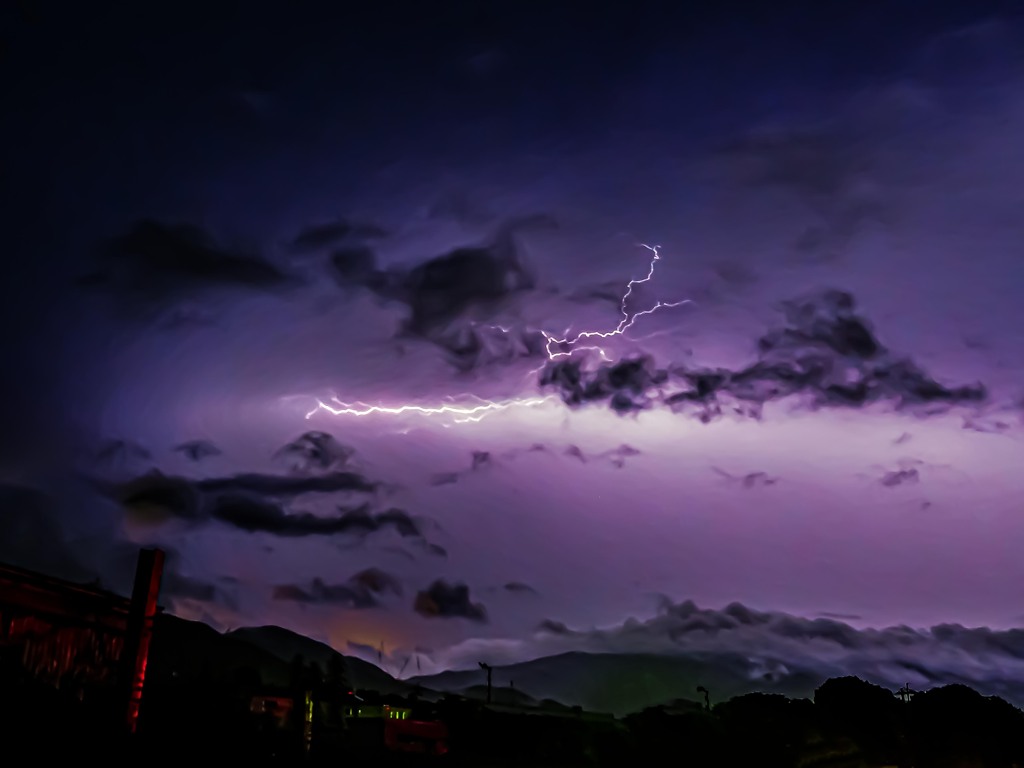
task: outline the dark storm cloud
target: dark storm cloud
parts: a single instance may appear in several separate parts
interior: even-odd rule
[[[160,524],[176,519],[198,522],[203,521],[205,514],[202,495],[190,480],[174,476],[169,476],[155,470],[124,483],[107,483],[100,481],[95,484],[100,492],[118,503],[129,518],[153,524]]]
[[[510,363],[521,359],[538,358],[543,356],[547,341],[540,331],[507,328],[483,324],[469,323],[430,335],[430,341],[443,350],[452,366],[458,371],[468,372],[491,366]]]
[[[823,618],[844,621],[855,621],[860,620],[864,617],[856,614],[838,613],[834,612],[824,611],[817,614]]]
[[[593,402],[606,402],[612,410],[622,414],[639,411],[649,407],[655,402],[658,387],[668,382],[669,376],[667,371],[657,369],[650,357],[640,357],[602,365],[592,370],[585,369],[582,361],[569,359],[552,362],[540,372],[539,386],[557,390],[563,401],[572,408]]]
[[[371,493],[376,490],[377,484],[356,473],[342,472],[308,476],[290,476],[255,474],[244,474],[195,480],[167,474],[154,470],[127,482],[114,484],[102,482],[97,483],[101,490],[127,506],[134,508],[145,507],[154,511],[163,510],[164,514],[185,519],[202,519],[202,500],[215,496],[252,497],[265,497],[273,499],[289,499],[309,493]]]
[[[576,445],[569,445],[562,449],[562,454],[576,459],[585,464],[590,459],[606,459],[613,466],[617,468],[624,468],[626,459],[641,455],[641,450],[627,444],[621,444],[614,448],[588,455]],[[505,453],[506,458],[516,458],[524,454],[532,454],[542,452],[550,453],[552,449],[543,444],[536,443],[525,449],[514,449]]]
[[[355,449],[341,443],[331,434],[320,431],[308,431],[275,452],[274,458],[285,463],[291,470],[300,472],[326,471],[347,465],[355,454]]]
[[[284,289],[297,285],[297,280],[269,262],[256,256],[233,252],[222,247],[200,228],[182,224],[172,225],[150,220],[136,222],[127,234],[111,239],[100,247],[97,269],[79,279],[79,284],[86,289],[108,292],[126,308],[144,313],[163,308],[213,288],[225,288],[267,291]]]
[[[625,459],[641,455],[641,451],[627,444],[623,444],[615,448],[601,454],[602,457],[608,458],[611,464],[617,468],[623,468],[625,465]]]
[[[312,225],[301,231],[290,243],[290,250],[295,253],[301,254],[328,249],[346,242],[367,240],[385,237],[388,233],[381,227],[367,223],[359,223],[346,220],[337,220],[330,222],[324,222]]]
[[[984,434],[1003,434],[1012,429],[1014,426],[1009,419],[1005,419],[993,416],[971,416],[965,418],[962,425],[963,429]]]
[[[587,459],[582,449],[575,445],[568,445],[564,451],[565,455],[578,459],[581,463],[586,463]]]
[[[192,440],[180,444],[174,447],[173,451],[181,453],[191,460],[197,462],[223,453],[215,444],[207,440]]]
[[[478,450],[472,450],[471,455],[470,465],[466,470],[453,472],[447,472],[434,474],[431,479],[431,485],[438,486],[452,484],[456,483],[464,475],[471,474],[496,465],[495,459],[490,452]]]
[[[923,478],[923,470],[949,469],[949,465],[930,464],[918,459],[904,458],[895,462],[896,467],[875,466],[876,475],[859,475],[889,489],[909,485],[917,485]]]
[[[378,269],[373,254],[364,247],[347,248],[335,252],[331,262],[336,276],[342,284],[365,288],[383,300],[404,306],[408,310],[400,335],[426,341],[442,348],[456,367],[467,370],[491,363],[539,355],[545,342],[541,333],[497,327],[481,322],[507,306],[510,299],[536,289],[536,279],[524,262],[517,236],[522,231],[553,226],[553,221],[547,216],[530,216],[508,222],[485,244],[457,248],[413,267],[394,267],[384,270]]]
[[[867,321],[856,314],[853,296],[842,291],[830,290],[784,304],[787,324],[759,338],[757,361],[739,370],[717,369],[658,368],[650,357],[633,358],[588,368],[582,358],[553,361],[540,372],[540,387],[555,390],[570,408],[601,401],[621,415],[663,404],[675,411],[689,411],[705,422],[721,416],[727,408],[740,415],[759,416],[763,404],[800,395],[811,408],[860,408],[880,403],[925,415],[947,410],[956,405],[980,405],[988,396],[982,384],[951,387],[937,381],[908,358],[895,356],[877,339]]]
[[[159,524],[176,518],[196,525],[218,521],[243,531],[289,537],[345,535],[360,539],[382,530],[392,530],[401,537],[428,545],[419,522],[403,510],[395,509],[373,512],[368,504],[351,507],[338,507],[335,514],[323,515],[286,508],[281,501],[310,493],[371,493],[377,485],[358,474],[344,472],[309,476],[284,476],[252,474],[194,480],[153,471],[125,483],[95,482],[96,487],[108,497],[118,502],[128,515],[143,522]]]
[[[426,335],[443,327],[477,307],[492,308],[511,296],[535,288],[535,278],[524,264],[515,235],[518,231],[541,224],[549,226],[553,223],[544,216],[513,221],[500,229],[488,244],[477,246],[460,247],[409,269],[394,269],[378,275],[377,280],[367,286],[383,297],[408,305],[407,331],[416,335]]]
[[[487,622],[487,615],[483,604],[471,602],[469,588],[464,584],[450,584],[443,580],[437,580],[426,589],[417,594],[413,606],[415,611],[421,615],[430,618],[463,618],[480,623]]]
[[[453,484],[457,483],[461,475],[456,472],[449,472],[445,473],[437,473],[432,476],[430,483],[434,486],[439,486]]]
[[[489,451],[472,450],[470,465],[465,470],[437,473],[431,476],[430,483],[434,487],[454,484],[467,476],[502,466],[502,462]],[[641,455],[641,451],[627,444],[622,444],[617,447],[587,456],[581,449],[573,445],[568,446],[563,451],[565,455],[574,457],[585,463],[590,459],[604,459],[615,468],[623,468],[627,459]],[[550,453],[552,449],[543,444],[536,443],[526,448],[515,448],[501,453],[501,459],[512,461],[525,455],[545,452]]]
[[[745,489],[749,489],[757,487],[771,486],[778,482],[778,478],[772,477],[761,471],[750,472],[743,475],[733,475],[717,467],[712,467],[713,471],[728,481],[729,483],[737,485]]]
[[[378,594],[391,593],[400,596],[403,591],[400,581],[392,575],[378,568],[371,567],[354,574],[350,579],[350,583],[356,584]]]
[[[549,619],[544,619],[539,623],[536,631],[556,635],[568,635],[574,633],[564,623]]]
[[[629,620],[613,629],[575,630],[550,619],[538,627],[540,645],[534,651],[553,654],[568,649],[598,653],[652,653],[701,659],[710,668],[731,658],[751,681],[780,682],[808,674],[819,680],[851,674],[894,690],[910,681],[915,686],[964,683],[988,695],[997,695],[1024,704],[1024,629],[997,630],[946,624],[924,629],[897,626],[881,629],[857,629],[835,618],[804,618],[778,612],[761,612],[735,602],[721,609],[702,609],[691,601],[675,603],[665,599],[655,617],[646,621]],[[763,675],[771,669],[771,681]]]
[[[283,537],[328,536],[345,534],[361,538],[384,529],[395,530],[402,538],[421,537],[422,533],[419,526],[408,513],[396,508],[373,514],[366,505],[355,508],[339,508],[339,514],[322,516],[302,511],[289,511],[277,504],[259,497],[240,495],[217,496],[210,502],[208,510],[210,517],[249,533],[267,533]]]
[[[354,575],[343,584],[330,585],[319,578],[314,578],[308,587],[291,584],[277,585],[272,592],[275,600],[290,601],[308,604],[322,604],[339,605],[358,609],[378,607],[381,603],[380,596],[389,593],[401,595],[401,586],[396,578],[378,569],[370,568]]]
[[[576,289],[566,294],[567,300],[578,303],[590,304],[596,301],[613,304],[617,310],[621,309],[623,290],[623,285],[620,280],[606,281],[597,285]]]
[[[485,590],[489,593],[505,592],[510,594],[539,596],[540,592],[532,586],[524,582],[518,581],[511,581],[499,586],[490,586]]]
[[[904,468],[900,469],[887,471],[879,480],[880,484],[886,487],[891,488],[908,484],[915,484],[919,482],[920,478],[920,472],[915,468]]]

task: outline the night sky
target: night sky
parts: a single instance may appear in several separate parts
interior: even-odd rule
[[[235,2],[63,3],[26,0],[1,12],[4,277],[0,284],[0,559],[128,591],[138,545],[159,545],[170,553],[162,599],[170,611],[221,628],[277,623],[397,669],[415,651],[420,672],[515,661],[571,649],[685,653],[716,646],[840,670],[910,655],[939,679],[1024,675],[1024,541],[1024,386],[1024,26],[1020,4],[980,2],[744,3],[490,3],[375,4]]]

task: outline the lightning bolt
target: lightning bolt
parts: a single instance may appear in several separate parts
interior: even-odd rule
[[[546,341],[545,350],[550,360],[568,356],[577,351],[589,350],[598,352],[604,360],[610,359],[604,349],[599,346],[591,346],[579,347],[575,345],[586,339],[605,339],[622,335],[633,326],[640,317],[651,315],[660,309],[678,307],[692,302],[688,299],[672,302],[656,302],[652,307],[632,314],[628,312],[627,304],[635,286],[648,282],[653,279],[656,264],[660,259],[660,246],[653,246],[641,243],[640,246],[650,251],[652,255],[647,275],[640,279],[633,279],[628,282],[620,303],[620,312],[622,317],[615,329],[604,331],[584,331],[571,338],[556,338],[542,331]]]
[[[492,412],[505,410],[515,407],[534,407],[553,400],[553,396],[511,399],[502,401],[486,401],[474,406],[466,406],[447,404],[431,407],[413,404],[394,406],[370,405],[363,403],[346,403],[335,397],[330,400],[334,405],[318,400],[317,406],[306,414],[307,420],[318,412],[322,410],[336,416],[366,416],[374,414],[400,415],[405,413],[425,415],[453,415],[460,418],[454,418],[455,423],[477,422]]]
[[[452,424],[475,423],[494,413],[516,408],[530,408],[540,406],[557,398],[553,396],[520,398],[501,400],[483,400],[474,396],[480,402],[475,405],[461,405],[450,403],[434,406],[407,404],[394,406],[374,405],[359,402],[347,403],[334,396],[328,403],[318,399],[316,406],[306,414],[307,421],[321,410],[335,416],[352,416],[363,417],[376,414],[393,415],[415,414],[425,416],[453,416]],[[580,342],[592,339],[606,339],[625,334],[642,317],[653,314],[661,309],[673,308],[693,303],[688,299],[672,302],[657,301],[652,307],[630,314],[628,304],[635,286],[649,282],[653,279],[656,264],[660,259],[660,247],[642,243],[638,245],[651,252],[652,256],[646,276],[628,281],[620,303],[621,320],[613,329],[601,331],[595,330],[583,331],[571,337],[565,332],[562,339],[541,331],[545,341],[545,352],[550,362],[580,351],[595,351],[605,360],[611,360],[603,347],[594,344],[579,346]],[[500,326],[493,326],[507,333],[511,330]]]

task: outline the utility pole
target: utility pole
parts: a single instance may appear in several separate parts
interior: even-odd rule
[[[699,693],[704,693],[704,706],[706,711],[710,712],[710,708],[709,691],[703,686],[698,686],[696,690]]]
[[[492,668],[490,665],[483,662],[478,662],[480,668],[485,670],[487,674],[487,704],[491,704],[492,698]]]
[[[127,698],[126,723],[129,732],[135,733],[137,728],[148,657],[154,622],[158,609],[158,599],[162,579],[165,555],[161,549],[140,549],[126,627],[126,633],[120,661],[121,684]]]

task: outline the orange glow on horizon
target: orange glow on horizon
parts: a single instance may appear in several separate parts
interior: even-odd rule
[[[341,653],[351,654],[348,643],[355,643],[375,649],[382,649],[384,664],[388,668],[387,656],[397,650],[404,649],[411,650],[416,644],[409,627],[407,619],[378,613],[372,616],[351,612],[331,619],[326,630],[329,644]],[[377,663],[377,658],[367,658],[367,660]],[[392,674],[396,671],[388,669]]]

